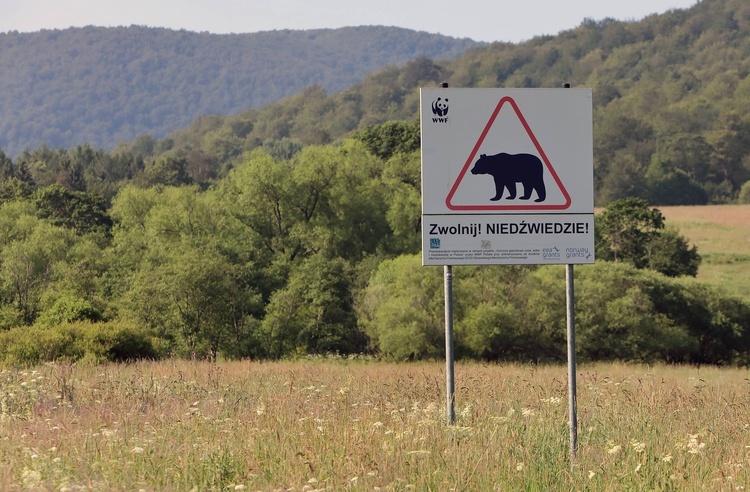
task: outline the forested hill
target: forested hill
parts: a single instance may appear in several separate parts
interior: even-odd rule
[[[690,9],[679,9],[629,22],[606,19],[598,21],[586,19],[577,27],[552,36],[539,36],[521,44],[497,43],[471,50],[454,60],[443,62],[421,58],[398,68],[392,67],[370,75],[347,90],[333,95],[309,90],[265,107],[230,117],[198,120],[161,143],[161,148],[195,159],[197,150],[226,161],[264,143],[288,137],[304,144],[325,143],[355,129],[396,119],[414,121],[418,115],[419,87],[449,82],[451,87],[560,87],[563,83],[592,88],[594,96],[595,179],[597,204],[603,205],[617,199],[636,196],[658,205],[727,203],[735,201],[743,184],[750,179],[750,1],[746,0],[702,0]]]
[[[0,148],[10,155],[45,144],[51,147],[68,147],[85,142],[107,149],[122,141],[130,141],[142,133],[162,137],[170,131],[187,125],[201,114],[231,114],[248,108],[260,106],[298,92],[308,86],[317,85],[331,92],[339,91],[362,79],[364,75],[392,64],[398,65],[421,56],[439,59],[453,58],[479,44],[469,39],[459,39],[393,27],[350,27],[330,30],[280,31],[223,35],[132,26],[112,28],[91,27],[23,33],[0,33]]]
[[[470,49],[456,59],[423,56],[370,73],[338,93],[319,84],[259,108],[244,109],[230,101],[231,114],[204,116],[162,138],[157,131],[145,131],[141,125],[173,114],[146,95],[133,96],[127,103],[118,103],[118,93],[102,94],[105,84],[62,92],[48,104],[86,116],[91,110],[85,98],[99,98],[103,104],[95,115],[97,124],[114,135],[113,141],[128,138],[113,131],[117,122],[133,134],[147,133],[110,151],[100,151],[91,126],[71,116],[65,122],[68,141],[86,146],[52,151],[60,142],[45,138],[46,145],[12,156],[16,169],[26,168],[39,187],[68,180],[73,170],[85,181],[88,190],[111,197],[122,184],[162,161],[181,168],[185,178],[206,185],[242,161],[244,153],[261,146],[279,159],[287,159],[304,145],[332,143],[359,130],[394,120],[417,121],[420,88],[447,82],[453,87],[559,87],[564,83],[594,89],[594,146],[596,203],[602,206],[621,198],[640,197],[655,205],[730,203],[750,194],[750,136],[750,3],[746,0],[702,0],[689,9],[674,10],[635,21],[585,20],[577,27],[554,36],[539,36],[521,44],[495,43]],[[163,82],[192,90],[192,96],[176,95],[176,89],[163,95],[179,108],[187,108],[193,98],[229,98],[226,92],[212,89],[216,70],[201,75],[205,85],[196,80],[179,78]],[[40,136],[61,124],[40,115],[20,118],[18,111],[0,110],[1,125],[26,120]],[[129,82],[127,72],[110,68],[110,77],[127,87],[142,79],[150,81],[148,64],[173,63],[169,57],[142,56],[140,76]],[[41,114],[46,104],[28,74],[27,98]],[[122,35],[142,32],[157,36],[153,29],[121,28]],[[366,49],[355,39],[340,47],[355,52]],[[16,97],[2,91],[0,104],[19,104]],[[277,80],[264,80],[257,89],[273,91]],[[51,78],[51,71],[37,66],[35,76]],[[81,36],[98,32],[94,28],[71,31]],[[310,52],[309,63],[318,63],[323,56]],[[395,43],[394,37],[374,36],[383,43]],[[336,36],[336,31],[320,33],[316,39]],[[352,32],[382,32],[377,28],[364,28]],[[192,37],[196,34],[171,32],[172,36]],[[271,54],[284,51],[269,45]],[[66,31],[44,34],[62,37]],[[20,35],[5,35],[3,42]],[[421,35],[406,31],[404,37]],[[341,66],[343,58],[331,62]]]

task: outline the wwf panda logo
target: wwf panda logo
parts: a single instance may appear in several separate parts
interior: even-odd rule
[[[448,99],[443,99],[439,97],[432,103],[432,112],[437,116],[443,117],[447,115],[449,108],[448,103]]]

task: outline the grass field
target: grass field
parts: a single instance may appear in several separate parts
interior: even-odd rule
[[[730,292],[737,294],[750,302],[750,205],[715,205],[706,206],[657,207],[665,216],[667,225],[675,226],[691,243],[696,245],[703,261],[697,278],[723,287]]]
[[[750,490],[750,371],[730,369],[600,364],[578,368],[579,451],[572,471],[568,453],[566,367],[462,364],[456,366],[456,426],[446,426],[443,363],[392,364],[357,361],[318,361],[267,363],[242,362],[214,364],[184,361],[97,366],[46,365],[30,371],[0,371],[0,490],[116,490],[175,491],[206,490],[319,491],[348,490],[415,491],[704,490]]]

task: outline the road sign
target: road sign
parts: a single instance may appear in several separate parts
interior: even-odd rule
[[[471,210],[476,211],[499,210],[564,210],[570,206],[570,197],[544,151],[513,98],[506,96],[500,100],[471,152],[448,195],[446,203],[451,210]],[[502,152],[493,155],[477,154],[504,107],[512,122],[514,117],[525,132],[522,138],[528,137],[537,155],[528,153],[513,154]],[[488,199],[495,204],[488,204],[485,197],[473,197],[464,204],[453,203],[453,198],[471,166],[471,174],[484,174],[492,177],[496,190],[495,197]],[[546,173],[556,185],[556,189],[562,196],[563,200],[553,203],[548,199],[544,177]],[[517,194],[517,183],[522,183],[527,198],[519,197],[523,200],[528,200],[533,192],[536,196],[534,203],[513,202],[497,203],[503,198],[514,200]],[[492,148],[496,149],[502,147],[495,141]],[[507,194],[503,197],[505,190]]]
[[[423,250],[423,264],[440,265],[474,264],[593,263],[593,149],[591,89],[459,89],[435,88],[421,90]]]

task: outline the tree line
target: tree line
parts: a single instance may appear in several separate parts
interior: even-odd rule
[[[269,147],[252,150],[210,183],[195,181],[182,159],[160,158],[108,191],[108,197],[87,188],[92,179],[74,164],[75,154],[88,154],[85,147],[62,153],[54,182],[35,182],[50,170],[3,158],[0,197],[0,360],[6,364],[32,363],[61,357],[102,360],[179,356],[274,359],[313,354],[365,354],[402,360],[441,356],[442,344],[442,278],[439,269],[420,266],[420,178],[419,140],[413,124],[394,122],[370,127],[336,144],[287,147],[285,156]],[[700,263],[699,253],[644,200],[633,198],[615,202],[596,218],[598,264],[578,269],[578,310],[582,357],[587,360],[624,359],[703,363],[746,363],[750,349],[749,304],[693,279]],[[488,360],[556,360],[564,357],[564,292],[561,266],[530,267],[464,267],[455,269],[457,348],[460,356]]]

